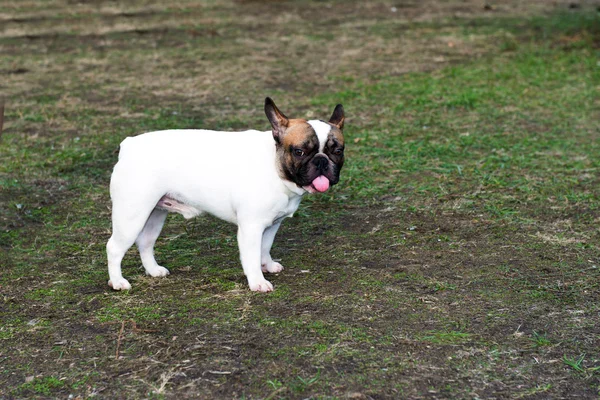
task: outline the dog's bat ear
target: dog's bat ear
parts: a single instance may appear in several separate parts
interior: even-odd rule
[[[329,123],[330,123],[336,126],[340,129],[343,129],[344,121],[345,119],[343,106],[339,103],[335,108],[333,113],[329,121]]]
[[[272,126],[273,136],[276,142],[279,143],[282,135],[289,124],[289,120],[277,107],[271,98],[267,97],[265,100],[265,113],[270,122]]]

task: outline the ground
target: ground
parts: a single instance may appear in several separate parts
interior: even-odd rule
[[[599,4],[589,1],[481,1],[469,0],[384,2],[338,1],[112,1],[26,0],[0,6],[0,93],[7,105],[0,148],[0,398],[243,398],[247,399],[526,398],[597,398],[600,394],[600,57]],[[107,285],[105,244],[110,234],[109,178],[123,137],[162,128],[269,129],[261,107],[267,95],[290,117],[327,118],[339,102],[346,108],[347,161],[340,182],[330,192],[305,199],[295,217],[285,221],[272,251],[287,269],[271,278],[276,290],[270,294],[250,293],[239,262],[234,227],[209,217],[187,221],[172,215],[157,245],[157,260],[172,271],[168,278],[146,278],[134,248],[125,257],[124,274],[134,286],[130,292],[113,292]]]

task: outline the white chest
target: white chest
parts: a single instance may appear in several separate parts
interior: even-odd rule
[[[290,198],[276,214],[272,224],[274,225],[281,222],[284,219],[288,217],[292,217],[295,212],[298,208],[301,200],[301,196],[295,196]]]

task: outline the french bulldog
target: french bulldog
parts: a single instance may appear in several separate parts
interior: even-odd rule
[[[345,117],[342,105],[337,105],[329,121],[296,119],[290,119],[282,113],[271,99],[266,97],[264,110],[272,127],[271,131],[250,130],[239,132],[225,132],[205,130],[168,130],[151,132],[127,138],[121,142],[118,161],[113,170],[110,185],[112,204],[112,235],[107,244],[109,284],[114,290],[128,290],[132,285],[122,276],[121,261],[132,244],[137,243],[145,273],[154,277],[163,277],[169,274],[168,270],[157,263],[154,256],[154,246],[169,211],[179,213],[186,219],[208,213],[238,226],[237,236],[242,266],[251,291],[270,292],[274,286],[263,276],[263,272],[277,273],[283,270],[283,266],[272,259],[270,252],[276,233],[284,218],[292,216],[305,193],[325,192],[339,181],[340,171],[344,163],[344,139],[342,131]]]

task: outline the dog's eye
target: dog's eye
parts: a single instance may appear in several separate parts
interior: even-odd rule
[[[343,153],[343,149],[339,148],[333,151],[334,156],[335,155],[341,155]]]
[[[305,152],[303,150],[299,149],[294,149],[294,155],[298,157],[300,157],[304,156]]]

